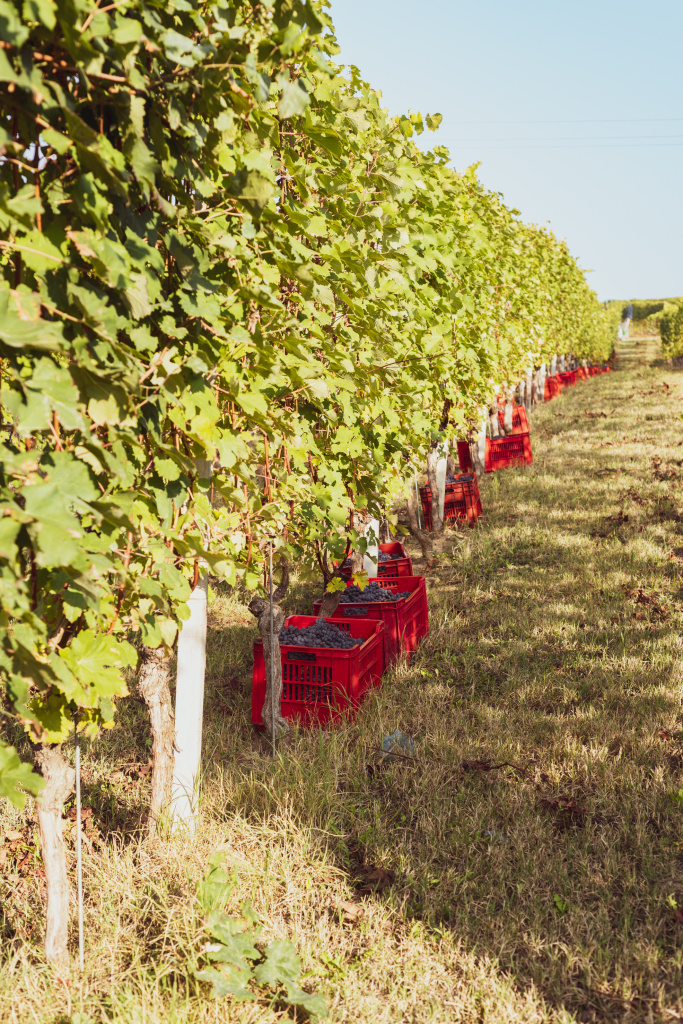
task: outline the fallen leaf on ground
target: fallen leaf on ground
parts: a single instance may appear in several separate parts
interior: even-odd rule
[[[341,912],[345,923],[349,923],[354,924],[358,922],[359,918],[363,916],[363,907],[359,905],[349,902],[341,901],[333,908],[337,913]]]
[[[358,895],[369,895],[382,892],[388,888],[393,884],[395,877],[393,873],[382,868],[379,868],[374,865],[364,865],[355,872],[357,883],[360,883],[357,889]]]
[[[549,813],[555,814],[559,825],[563,828],[583,826],[588,810],[578,804],[574,797],[560,796],[556,797],[548,796],[541,796],[538,804],[539,808]]]
[[[90,806],[83,806],[81,809],[81,819],[83,821],[93,815],[93,808]],[[66,816],[68,820],[75,821],[77,817],[77,808],[74,806],[69,809]]]
[[[24,856],[17,864],[17,872],[22,873],[28,869],[28,863],[32,855],[33,851],[29,850]]]

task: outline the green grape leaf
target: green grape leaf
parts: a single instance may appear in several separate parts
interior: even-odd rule
[[[343,578],[337,577],[333,577],[325,588],[327,593],[343,592],[346,588],[346,582]]]
[[[36,797],[44,787],[45,783],[41,776],[33,772],[30,766],[21,760],[13,747],[0,744],[0,798],[6,798],[16,807],[20,809],[24,807],[27,793]]]
[[[288,82],[284,85],[278,107],[278,113],[280,118],[284,120],[296,116],[303,114],[310,102],[310,96],[302,82],[298,79],[293,82]]]

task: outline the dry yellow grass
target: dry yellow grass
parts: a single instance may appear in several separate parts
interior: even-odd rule
[[[498,474],[481,482],[485,517],[477,529],[457,532],[428,579],[432,632],[411,664],[401,664],[346,730],[295,733],[274,761],[248,723],[252,619],[235,596],[213,592],[206,721],[204,794],[199,832],[194,842],[141,836],[147,784],[129,765],[147,761],[149,750],[144,711],[133,698],[122,703],[118,727],[87,751],[85,792],[101,836],[86,860],[87,972],[67,990],[55,984],[40,958],[42,891],[39,876],[10,853],[1,885],[4,935],[0,987],[0,1020],[44,1024],[109,1021],[124,1024],[231,1021],[268,1022],[288,1018],[285,1008],[214,1001],[189,976],[203,939],[195,889],[212,852],[223,849],[236,878],[232,907],[248,898],[265,923],[265,937],[289,936],[302,955],[306,987],[326,995],[334,1022],[445,1022],[672,1021],[683,1017],[683,913],[683,801],[682,643],[683,505],[682,374],[646,365],[657,343],[632,340],[623,350],[620,371],[583,383],[533,414],[534,465]],[[375,749],[396,726],[416,738],[415,762],[381,769]],[[32,849],[27,816],[4,808],[3,829],[22,829]],[[310,589],[300,584],[288,596],[288,610],[309,611]]]

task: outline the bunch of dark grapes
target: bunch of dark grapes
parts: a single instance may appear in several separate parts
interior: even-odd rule
[[[309,627],[284,626],[280,634],[280,643],[290,645],[305,647],[322,647],[342,649],[349,649],[361,644],[363,640],[352,637],[342,629],[330,623],[325,622],[324,618],[319,618]]]
[[[340,603],[375,602],[393,602],[403,598],[411,596],[410,592],[394,592],[388,589],[383,588],[377,583],[370,583],[362,590],[357,585],[352,584],[341,594]]]
[[[462,474],[458,476],[447,475],[446,479],[446,483],[450,484],[460,482],[470,482],[473,478],[473,474]]]

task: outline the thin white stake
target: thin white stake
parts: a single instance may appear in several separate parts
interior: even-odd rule
[[[80,751],[80,740],[77,729],[77,718],[74,718],[75,758],[76,788],[76,815],[77,837],[77,872],[78,906],[79,946],[80,971],[84,971],[84,934],[83,911],[83,884],[82,861],[81,820]]]
[[[178,641],[175,713],[175,754],[173,771],[172,804],[173,829],[193,834],[196,827],[201,761],[206,653],[208,575],[206,572],[191,594],[188,603],[191,617],[183,622]]]
[[[275,703],[274,688],[274,623],[273,600],[273,573],[272,550],[272,541],[269,545],[270,603],[270,672],[271,694],[272,747],[274,756],[276,749]]]

